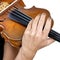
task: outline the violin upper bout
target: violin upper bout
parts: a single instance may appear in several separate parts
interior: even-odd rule
[[[34,18],[39,14],[46,13],[47,17],[51,16],[50,15],[50,12],[46,9],[42,8],[38,8],[34,6],[28,9],[20,8],[20,11],[29,16],[32,18]]]
[[[21,0],[20,1],[22,2],[20,2],[23,7],[25,6],[24,2]]]
[[[24,7],[25,5],[23,1],[21,0],[20,0],[17,2],[21,5],[20,6]],[[20,1],[20,2],[19,3],[19,1]]]

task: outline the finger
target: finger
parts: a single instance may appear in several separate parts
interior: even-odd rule
[[[29,32],[31,29],[32,24],[32,20],[31,20],[28,25],[25,31],[25,33],[29,33]]]
[[[33,21],[32,25],[31,34],[35,34],[36,32],[37,25],[40,18],[40,14],[38,15],[37,15],[35,19]]]
[[[48,35],[51,29],[51,21],[52,21],[50,17],[49,17],[46,22],[45,27],[43,31],[44,39],[47,37],[48,37]]]
[[[37,30],[37,34],[41,33],[44,25],[45,21],[46,14],[44,12],[41,16],[41,17],[38,24]]]

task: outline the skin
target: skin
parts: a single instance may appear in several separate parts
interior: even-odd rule
[[[46,19],[46,24],[45,21],[46,15],[47,14],[43,13],[40,15],[40,14],[36,16],[36,18],[30,21],[24,33],[22,40],[22,47],[19,49],[18,50],[12,47],[7,43],[5,45],[6,48],[4,49],[5,53],[4,51],[4,56],[3,60],[34,60],[33,59],[37,51],[42,48],[49,45],[55,41],[51,38],[48,38],[48,35],[50,31],[52,23],[52,20],[49,16],[47,20]],[[6,58],[7,54],[9,54],[9,57]],[[45,22],[45,25],[44,30],[43,28]],[[8,50],[10,51],[6,51],[6,49]],[[9,47],[9,48],[8,49],[8,47]],[[11,58],[12,59],[10,59],[10,58]]]

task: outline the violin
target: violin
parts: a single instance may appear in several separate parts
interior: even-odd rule
[[[29,9],[24,9],[25,5],[22,0],[1,0],[1,2],[8,2],[9,5],[8,8],[5,9],[5,10],[0,13],[0,33],[1,35],[4,38],[5,42],[9,42],[11,44],[11,46],[18,48],[17,47],[20,47],[22,45],[22,37],[28,23],[32,19],[34,19],[38,14],[46,13],[46,20],[48,17],[50,17],[50,14],[48,10],[45,9],[37,8],[34,6],[32,8]],[[21,12],[21,14],[23,15],[23,17],[21,17],[22,19],[25,16],[25,20],[29,20],[29,21],[27,21],[27,24],[23,23],[17,20],[13,20],[13,19],[11,19],[8,17],[9,13],[13,10],[15,9],[18,9],[18,12]],[[49,36],[50,37],[60,42],[60,34],[54,31],[54,30],[52,30],[50,31]],[[15,14],[14,12],[12,16]],[[52,22],[52,25],[53,25],[53,22]],[[10,4],[12,4],[10,5]],[[13,2],[13,3],[12,2]],[[17,11],[17,10],[16,11]],[[20,17],[19,17],[20,18]],[[30,18],[30,19],[29,19]],[[23,21],[23,20],[22,20]],[[17,21],[18,21],[18,22]],[[26,21],[25,21],[26,22]]]

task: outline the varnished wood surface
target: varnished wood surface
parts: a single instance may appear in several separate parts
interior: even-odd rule
[[[0,26],[1,24],[4,28],[5,33],[6,32],[8,36],[15,39],[19,39],[22,38],[24,32],[26,27],[25,27],[18,23],[13,21],[14,20],[9,19],[8,16],[10,10],[13,9],[13,5],[9,10],[7,10],[4,14],[0,16],[0,20],[5,20],[2,22],[0,22]],[[14,6],[18,8],[20,11],[29,16],[33,19],[39,14],[46,13],[47,16],[46,17],[47,19],[50,15],[50,14],[48,10],[39,8],[33,7],[29,9],[24,9],[24,5],[25,6],[23,2],[21,1],[23,0],[19,0]],[[3,0],[1,1],[5,1],[9,3],[14,0]],[[2,28],[1,26],[0,28]],[[3,32],[3,31],[2,30],[2,32]],[[2,36],[3,36],[3,35],[2,34]],[[5,39],[6,39],[6,38],[5,37]]]

